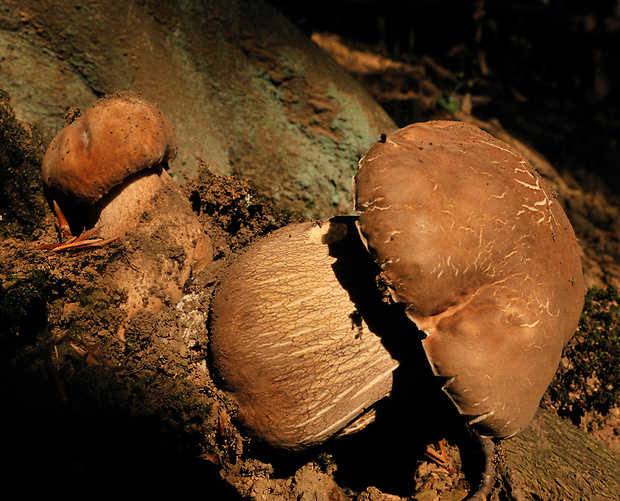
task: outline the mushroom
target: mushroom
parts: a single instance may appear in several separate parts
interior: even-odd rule
[[[383,138],[364,155],[352,183],[358,215],[281,228],[251,248],[232,265],[215,294],[212,304],[211,353],[215,372],[238,405],[240,420],[259,438],[280,449],[299,450],[363,428],[391,404],[400,388],[408,398],[419,398],[425,367],[444,380],[443,389],[480,441],[485,461],[481,482],[471,499],[484,500],[493,486],[492,438],[509,438],[528,424],[557,368],[563,348],[576,329],[585,291],[576,238],[566,215],[548,187],[523,156],[507,144],[464,122],[436,121],[411,125]],[[420,334],[424,361],[417,358]],[[508,464],[500,472],[511,483]]]
[[[151,242],[164,240],[167,249],[179,249],[172,252],[179,255],[173,259],[167,259],[162,251],[155,264],[144,246],[133,256],[131,270],[123,270],[117,277],[130,290],[151,288],[159,277],[167,276],[161,288],[175,300],[180,298],[183,285],[192,272],[202,269],[211,261],[212,253],[211,245],[200,223],[193,213],[187,199],[165,169],[176,156],[177,140],[173,127],[156,106],[142,99],[138,93],[120,92],[101,99],[80,116],[76,117],[57,134],[46,151],[42,167],[42,174],[47,196],[55,207],[63,233],[68,237],[76,230],[86,229],[89,235],[96,227],[106,242],[123,237],[129,242],[136,242],[141,238]],[[75,242],[52,247],[56,249],[83,248],[82,236]],[[136,309],[142,300],[136,295],[133,302]]]
[[[406,314],[426,335],[422,345],[435,375],[445,378],[444,391],[481,437],[511,437],[530,422],[559,364],[562,349],[574,333],[583,304],[584,284],[576,237],[563,210],[547,186],[523,156],[507,144],[464,122],[436,121],[410,125],[387,136],[364,155],[353,183],[356,210],[360,213],[358,227],[364,243],[378,265],[394,300],[406,304]]]
[[[401,309],[394,311],[384,302],[375,282],[377,268],[359,239],[353,218],[343,218],[296,224],[277,230],[252,246],[231,266],[218,289],[212,302],[211,351],[215,371],[238,405],[240,421],[259,439],[278,449],[299,450],[322,442],[331,436],[351,433],[362,428],[375,418],[375,404],[390,394],[399,363],[386,347],[390,335],[404,339],[411,338],[415,329]]]

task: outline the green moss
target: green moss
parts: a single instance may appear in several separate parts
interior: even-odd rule
[[[286,47],[285,46],[280,54],[280,65],[282,74],[286,77],[298,77],[302,79],[306,78],[305,63],[306,65],[305,56],[298,51]]]
[[[448,112],[452,115],[460,109],[459,104],[454,100],[452,96],[447,97],[441,97],[436,100],[437,106],[442,109]]]
[[[602,288],[594,286],[587,291],[583,310],[577,331],[565,349],[562,363],[557,375],[550,388],[550,396],[559,413],[569,417],[576,422],[587,412],[595,411],[605,415],[613,406],[620,405],[620,339],[620,293],[616,287]]]

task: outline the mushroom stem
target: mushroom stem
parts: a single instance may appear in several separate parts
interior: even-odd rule
[[[168,206],[170,210],[179,205],[182,196],[174,182],[160,164],[152,168],[138,172],[130,176],[122,183],[114,187],[97,202],[91,205],[86,205],[87,223],[88,227],[102,226],[100,234],[103,238],[117,237],[121,238],[135,230],[141,221],[161,217],[151,213],[155,205],[163,207]]]
[[[121,269],[114,279],[128,291],[127,305],[130,310],[143,308],[145,297],[148,303],[147,308],[158,308],[159,300],[167,297],[174,303],[181,299],[183,288],[192,274],[204,269],[211,261],[212,249],[203,227],[192,211],[188,202],[170,176],[161,168],[137,173],[120,185],[114,188],[89,210],[89,225],[101,226],[100,235],[105,238],[115,235],[124,240],[130,252],[127,257],[131,266],[128,270]],[[152,292],[154,284],[159,292],[155,296]]]
[[[468,501],[485,501],[490,493],[493,487],[495,472],[494,460],[495,452],[495,444],[492,439],[481,437],[476,431],[471,431],[475,439],[480,448],[479,451],[481,453],[483,464],[483,469],[477,489],[474,494],[467,498]]]
[[[115,236],[121,238],[136,228],[141,217],[152,201],[163,190],[163,183],[160,175],[169,177],[167,173],[160,168],[150,169],[133,174],[122,183],[113,188],[96,203],[87,206],[88,227],[102,226],[101,236],[105,238]]]

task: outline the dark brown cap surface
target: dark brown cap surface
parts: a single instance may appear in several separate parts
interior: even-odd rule
[[[360,162],[360,169],[354,179],[355,207],[360,212],[359,229],[397,301],[406,303],[408,316],[428,335],[423,344],[435,374],[448,379],[444,388],[462,414],[468,415],[484,435],[503,437],[516,433],[530,421],[559,363],[562,348],[574,333],[583,303],[584,285],[576,238],[567,217],[541,178],[517,150],[468,123],[438,121],[411,125],[397,131],[371,148]]]

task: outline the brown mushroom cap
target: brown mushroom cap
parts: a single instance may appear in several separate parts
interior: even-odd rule
[[[212,261],[212,245],[203,225],[197,218],[186,196],[166,171],[164,164],[173,160],[177,150],[176,136],[173,127],[156,106],[142,99],[138,93],[120,92],[101,99],[81,116],[62,129],[52,141],[45,155],[42,170],[48,198],[55,203],[63,232],[68,238],[74,230],[95,229],[103,239],[124,239],[128,257],[116,265],[113,272],[107,277],[114,286],[124,290],[124,306],[129,313],[146,310],[157,311],[169,301],[180,301],[185,285],[192,274],[204,269]]]
[[[326,221],[293,225],[277,230],[253,246],[231,266],[212,303],[211,348],[216,371],[238,403],[240,420],[259,438],[277,448],[298,450],[321,442],[351,425],[347,431],[354,431],[359,422],[368,423],[368,409],[391,392],[394,370],[399,366],[384,346],[380,337],[371,331],[363,314],[363,300],[354,300],[343,284],[349,284],[354,296],[361,288],[361,267],[368,262],[373,268],[373,286],[376,267],[360,241],[353,221],[343,222]]]
[[[396,131],[367,152],[354,179],[355,207],[361,213],[358,228],[391,290],[394,300],[407,304],[407,314],[427,336],[422,344],[435,374],[447,378],[444,388],[462,414],[470,416],[470,423],[484,436],[506,437],[515,434],[530,421],[557,368],[563,347],[574,333],[583,303],[584,285],[576,238],[563,210],[541,178],[519,152],[472,125],[458,122],[438,121],[412,125]]]
[[[101,99],[81,116],[61,130],[53,140],[45,155],[42,170],[44,183],[56,194],[64,196],[65,201],[94,203],[113,187],[121,183],[130,175],[154,165],[172,161],[176,155],[177,149],[176,135],[172,126],[156,106],[142,99],[137,93],[121,92]]]

